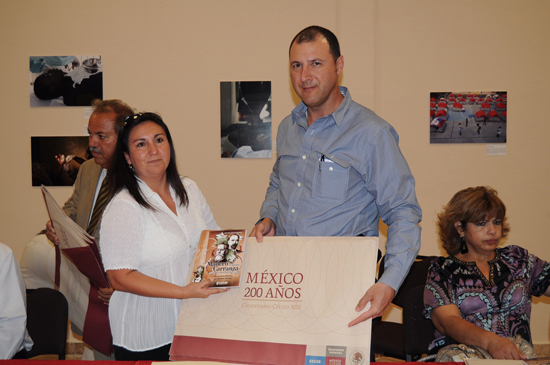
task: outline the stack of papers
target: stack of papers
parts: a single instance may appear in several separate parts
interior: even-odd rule
[[[59,247],[64,254],[71,260],[84,275],[90,279],[92,285],[101,288],[106,288],[110,286],[103,268],[99,251],[94,237],[90,235],[75,222],[67,216],[46,188],[42,185],[42,191],[47,209],[53,226],[59,239]]]
[[[42,192],[51,222],[59,239],[56,255],[56,273],[55,277],[56,285],[59,286],[60,251],[70,260],[74,263],[78,270],[90,280],[90,291],[88,297],[88,306],[83,331],[83,341],[105,355],[110,355],[112,351],[112,342],[108,314],[108,308],[99,297],[98,293],[100,288],[111,288],[103,267],[100,254],[95,239],[65,214],[46,188],[42,185]]]

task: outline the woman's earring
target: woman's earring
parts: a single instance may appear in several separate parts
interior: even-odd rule
[[[129,162],[128,166],[130,169],[131,170],[134,172],[135,172],[135,170],[132,164],[130,163]]]
[[[465,254],[468,253],[468,248],[466,244],[465,240],[463,236],[461,236],[461,254]]]

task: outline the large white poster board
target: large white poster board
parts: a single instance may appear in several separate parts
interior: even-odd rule
[[[248,237],[240,288],[204,299],[188,299],[183,302],[171,351],[171,360],[202,360],[258,364],[332,364],[369,364],[371,324],[370,320],[348,329],[348,323],[359,315],[354,310],[359,300],[370,286],[374,284],[378,246],[378,237],[265,237],[263,242],[258,244],[254,238]]]

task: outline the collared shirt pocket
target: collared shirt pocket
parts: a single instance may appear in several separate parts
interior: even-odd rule
[[[318,198],[329,199],[339,201],[343,201],[345,197],[348,188],[350,168],[351,163],[330,154],[326,153],[317,152],[318,158],[318,169],[315,171],[313,183],[313,196]]]

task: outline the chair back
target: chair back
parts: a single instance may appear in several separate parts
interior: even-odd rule
[[[427,278],[428,270],[432,260],[438,257],[436,256],[426,256],[418,255],[416,259],[413,263],[408,274],[407,275],[395,297],[392,301],[392,303],[402,308],[405,302],[405,298],[408,292],[419,285],[425,285]],[[379,272],[379,278],[381,277],[384,271],[385,255],[381,260]]]
[[[426,337],[427,342],[424,347],[424,339],[412,337],[404,331],[406,323],[410,332],[416,329],[409,329],[417,324],[434,327],[429,320],[425,320],[422,316],[423,304],[423,291],[428,275],[428,270],[432,260],[437,256],[423,256],[419,255],[412,265],[410,270],[395,297],[391,302],[397,306],[403,308],[403,323],[398,323],[382,321],[378,319],[373,322],[371,351],[375,353],[382,353],[387,356],[403,359],[409,362],[427,352],[428,346],[434,337],[434,331],[427,331],[419,330],[412,336],[421,337]],[[381,261],[379,271],[379,279],[384,271],[385,255]],[[414,298],[409,299],[409,294],[414,295]],[[414,299],[414,303],[409,303]],[[407,306],[407,312],[404,311]],[[415,291],[411,293],[414,288]]]
[[[435,339],[435,328],[431,320],[427,319],[423,316],[424,305],[423,296],[425,285],[421,285],[414,288],[407,293],[403,309],[403,349],[406,354],[417,355],[426,354],[430,343]]]
[[[27,295],[27,329],[30,336],[34,343],[32,349],[26,353],[28,358],[40,355],[49,354],[57,354],[60,360],[64,360],[67,340],[68,320],[68,303],[64,295],[60,292],[54,289],[48,288],[38,288]]]

